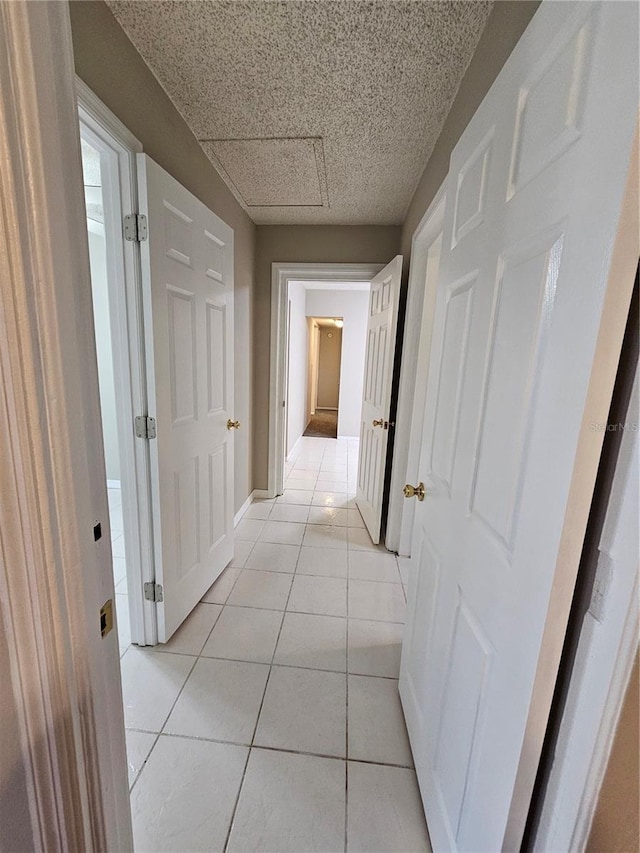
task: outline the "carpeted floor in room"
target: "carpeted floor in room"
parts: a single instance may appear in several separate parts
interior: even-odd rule
[[[304,434],[304,436],[310,437],[337,438],[337,429],[338,411],[318,410],[312,415]]]

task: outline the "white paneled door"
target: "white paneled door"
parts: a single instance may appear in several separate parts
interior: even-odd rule
[[[638,106],[638,6],[626,3],[543,3],[456,147],[451,159],[452,192],[447,204],[419,472],[427,494],[416,506],[408,619],[403,652],[400,689],[433,846],[436,851],[500,851],[523,829],[508,822],[518,795],[527,803],[532,790],[514,792],[520,761],[529,759],[525,737],[573,473],[602,311],[610,258],[620,213]]]
[[[402,256],[397,256],[371,281],[360,436],[360,450],[356,501],[374,543],[379,543],[380,537],[384,483],[388,441],[392,382],[398,309],[402,270]]]
[[[158,604],[158,633],[161,643],[168,640],[233,557],[233,503],[234,440],[233,381],[233,230],[146,155],[137,155],[141,211],[148,217],[148,239],[141,242],[147,353],[149,414],[155,418],[157,437],[149,442],[151,457],[156,575],[163,599]]]

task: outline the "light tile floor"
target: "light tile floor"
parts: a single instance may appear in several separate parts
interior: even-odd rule
[[[150,651],[128,646],[121,662],[136,853],[199,851],[312,851],[429,851],[430,847],[397,690],[405,601],[406,566],[370,541],[354,503],[358,442],[305,437],[299,444],[295,461],[287,465],[286,492],[280,499],[253,503],[238,526],[235,558],[169,643]]]

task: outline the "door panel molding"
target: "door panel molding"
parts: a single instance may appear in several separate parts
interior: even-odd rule
[[[150,447],[154,517],[156,581],[163,587],[162,599],[156,602],[159,640],[166,643],[232,559],[234,531],[233,497],[235,432],[227,424],[235,419],[233,390],[234,230],[149,157],[138,154],[138,174],[141,209],[148,219],[148,239],[141,244],[147,373],[149,380],[149,408],[157,422],[157,435]],[[211,478],[215,472],[221,476],[212,490]],[[222,464],[213,463],[221,455]]]
[[[446,212],[433,348],[438,353],[446,315],[447,287],[477,269],[458,441],[449,496],[429,475],[427,462],[433,441],[431,424],[423,432],[420,469],[410,482],[425,481],[426,499],[415,509],[414,540],[419,528],[427,531],[444,563],[430,659],[422,671],[408,660],[422,650],[403,648],[400,689],[412,716],[425,719],[411,740],[433,846],[452,849],[520,849],[566,628],[603,435],[589,425],[606,422],[638,257],[638,233],[627,245],[625,281],[608,278],[629,169],[637,107],[637,7],[624,4],[589,4],[542,4],[452,153],[451,173],[457,175],[491,135],[492,153],[481,182],[485,181],[483,218],[456,243],[453,199]],[[492,649],[490,677],[483,691],[483,722],[466,757],[458,756],[455,732],[437,734],[436,721],[453,713],[442,709],[450,693],[466,709],[474,700],[467,695],[467,678],[481,667],[466,640],[455,653],[451,641],[456,603],[463,601]],[[533,69],[544,66],[544,80],[529,105],[537,122],[528,124],[525,158],[530,175],[508,196],[513,150],[522,95]],[[432,418],[438,391],[439,364],[431,360],[425,419]],[[572,113],[580,134],[552,156],[547,156]],[[450,399],[457,395],[455,363],[447,373]],[[461,221],[473,217],[478,205],[468,203]],[[470,660],[456,675],[456,656]],[[414,697],[427,696],[422,707],[412,707]],[[571,105],[570,90],[582,103]],[[410,619],[424,617],[410,608]],[[436,750],[438,736],[447,741]],[[446,470],[447,458],[435,470]]]

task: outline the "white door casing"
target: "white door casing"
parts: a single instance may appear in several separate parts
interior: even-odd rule
[[[290,282],[332,284],[344,282],[366,284],[382,269],[381,264],[285,263],[273,262],[272,266],[271,307],[269,409],[268,450],[268,489],[254,489],[254,496],[272,498],[284,492],[285,443],[285,421],[286,409],[283,405],[286,395],[286,377],[285,370],[288,341],[287,326],[288,287]]]
[[[357,494],[356,501],[374,543],[379,543],[380,537],[385,471],[389,431],[389,423],[398,309],[402,270],[402,256],[398,255],[371,280],[360,435]]]
[[[136,415],[147,410],[143,315],[138,244],[124,240],[122,232],[123,216],[138,208],[136,153],[142,151],[141,144],[80,78],[75,76],[82,136],[101,151],[103,192],[111,322],[116,390],[124,522],[131,639],[137,645],[155,645],[157,641],[157,621],[155,604],[143,598],[144,583],[154,579],[152,517],[149,482],[149,447],[135,438],[131,425]]]
[[[542,4],[457,146],[451,158],[451,191],[446,212],[420,466],[428,496],[416,508],[412,553],[413,570],[401,671],[400,690],[434,850],[497,850],[518,848],[549,706],[537,705],[537,741],[527,741],[539,669],[548,668],[544,691],[552,690],[558,660],[539,659],[553,590],[566,604],[553,629],[560,647],[578,564],[559,560],[577,453],[585,439],[597,450],[598,436],[584,436],[584,417],[637,112],[637,8],[631,4]],[[521,770],[527,764],[530,783],[523,785]]]
[[[637,429],[639,378],[636,364],[636,376],[598,548],[598,563],[591,605],[584,619],[550,774],[533,849],[538,853],[550,850],[585,850],[601,787],[604,779],[638,645],[638,551],[640,510],[638,485],[640,478],[639,442]]]
[[[158,603],[158,637],[161,642],[167,641],[233,557],[233,513],[234,433],[227,423],[233,418],[233,230],[145,154],[137,156],[141,212],[148,217],[148,240],[141,242],[149,388],[149,414],[156,418],[157,438],[150,441],[155,537],[156,581],[162,588],[163,600]]]

